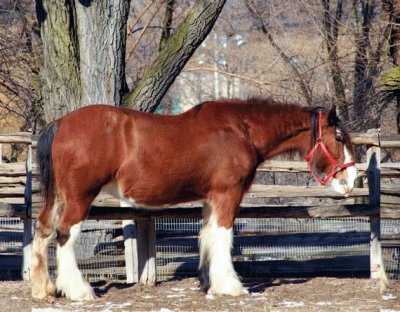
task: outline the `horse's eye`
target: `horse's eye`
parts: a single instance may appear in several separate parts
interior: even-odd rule
[[[337,131],[335,135],[335,138],[337,142],[341,142],[342,143],[344,142],[344,138],[341,132],[339,131]]]

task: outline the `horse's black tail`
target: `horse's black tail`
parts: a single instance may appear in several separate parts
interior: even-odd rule
[[[53,197],[54,189],[54,181],[52,161],[52,144],[57,131],[57,122],[52,122],[45,127],[41,132],[37,144],[36,153],[37,161],[39,168],[39,177],[41,189],[43,195],[46,202],[50,199],[50,201]]]

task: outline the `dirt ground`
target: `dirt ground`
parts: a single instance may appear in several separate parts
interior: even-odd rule
[[[106,312],[113,311],[157,311],[161,312],[182,311],[276,311],[305,311],[309,312],[318,311],[363,311],[400,312],[400,282],[394,285],[383,295],[379,295],[379,286],[376,281],[365,279],[348,279],[326,278],[300,279],[288,279],[251,282],[244,282],[250,291],[250,295],[235,298],[229,297],[217,297],[207,296],[198,290],[198,283],[196,279],[190,278],[179,281],[174,281],[161,283],[154,287],[141,285],[128,286],[120,284],[113,284],[97,286],[96,292],[99,296],[94,302],[70,302],[63,298],[57,298],[55,303],[42,302],[30,299],[30,284],[25,282],[0,282],[0,306],[2,311],[16,311],[20,312],[29,311],[37,312],[80,311]]]

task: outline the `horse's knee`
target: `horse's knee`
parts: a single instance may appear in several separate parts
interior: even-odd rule
[[[57,241],[60,246],[64,246],[70,237],[70,233],[69,229],[63,229],[57,228],[56,233],[57,236],[56,237]]]
[[[64,246],[70,239],[72,234],[74,241],[79,234],[81,223],[86,219],[90,205],[85,202],[87,201],[79,200],[70,200],[69,204],[65,206],[60,219],[57,226],[56,230],[57,236],[57,240],[60,246]]]

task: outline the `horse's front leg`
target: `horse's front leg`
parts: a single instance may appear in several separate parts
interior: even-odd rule
[[[216,295],[226,295],[237,296],[249,293],[247,289],[243,287],[235,270],[232,262],[231,251],[233,239],[233,228],[235,216],[238,210],[242,194],[232,193],[234,194],[221,194],[210,199],[204,206],[204,223],[199,237],[200,243],[200,278],[201,288],[209,294]]]

